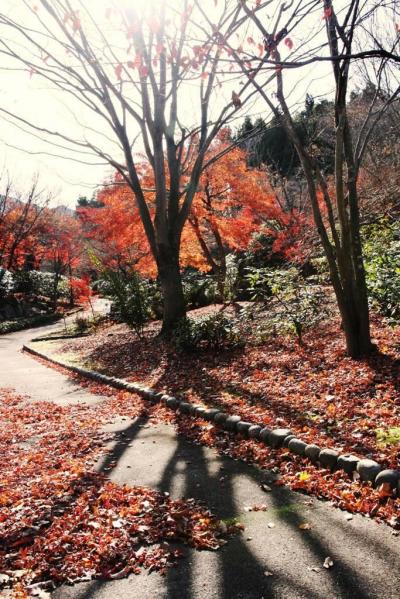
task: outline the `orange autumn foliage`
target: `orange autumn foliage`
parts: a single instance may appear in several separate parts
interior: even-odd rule
[[[300,239],[303,227],[307,224],[304,216],[294,212],[284,213],[262,170],[248,168],[245,151],[239,148],[230,149],[229,132],[224,130],[207,153],[208,166],[202,174],[189,217],[182,234],[180,257],[181,267],[190,266],[205,272],[210,270],[217,274],[224,271],[226,254],[230,251],[245,250],[256,232],[261,230],[276,237],[274,252],[291,255],[289,247],[297,235]],[[126,269],[134,266],[143,276],[156,277],[156,266],[147,241],[133,194],[119,174],[109,183],[104,185],[97,195],[97,201],[100,207],[87,207],[77,209],[96,253],[100,255],[103,263],[112,268]],[[143,163],[141,170],[142,183],[151,214],[154,219],[154,183],[148,167]],[[299,241],[293,247],[300,250]]]

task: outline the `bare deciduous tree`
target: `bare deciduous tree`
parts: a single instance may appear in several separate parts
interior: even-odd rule
[[[39,0],[34,8],[25,0],[26,15],[16,20],[13,15],[0,12],[0,55],[26,70],[31,77],[41,78],[68,98],[94,122],[85,129],[86,136],[78,139],[60,127],[56,130],[2,109],[3,116],[23,127],[34,128],[36,133],[78,156],[92,152],[118,171],[132,189],[151,250],[157,265],[164,301],[163,331],[168,331],[186,313],[180,275],[179,256],[181,233],[189,213],[203,167],[206,152],[219,130],[254,92],[249,81],[231,101],[216,101],[222,83],[217,72],[223,49],[222,43],[232,38],[247,16],[239,17],[240,7],[236,1],[224,1],[215,13],[215,20],[212,24],[204,18],[203,11],[186,0],[157,3],[139,10],[122,5],[118,8],[108,8],[105,16],[82,0]],[[143,161],[143,152],[153,171],[155,188],[150,200],[142,187],[140,165]],[[189,176],[183,175],[188,155],[197,155]],[[259,3],[256,12],[269,4],[271,0]]]
[[[266,54],[264,58],[245,57],[232,47],[231,53],[242,73],[248,77],[275,116],[285,128],[298,154],[305,179],[315,221],[329,266],[330,274],[342,319],[348,352],[353,358],[368,354],[372,349],[370,333],[368,299],[360,235],[360,224],[358,182],[360,169],[371,134],[389,105],[398,94],[398,89],[375,111],[376,104],[373,100],[364,122],[358,132],[352,129],[347,109],[351,68],[354,60],[376,59],[381,61],[381,69],[389,61],[398,61],[399,34],[393,20],[393,32],[389,47],[385,49],[373,35],[364,36],[372,19],[379,21],[379,11],[393,10],[392,15],[396,15],[396,3],[383,1],[363,2],[350,0],[336,13],[333,0],[325,0],[313,5],[321,11],[325,29],[326,41],[320,43],[318,35],[314,39],[316,44],[302,47],[287,60],[281,60],[282,35],[277,35],[277,31],[284,32],[285,37],[290,31],[290,27],[275,24],[272,37],[270,24],[259,19],[246,2],[241,0],[241,6],[258,33],[266,43]],[[320,61],[329,61],[332,65],[334,89],[335,163],[333,182],[328,179],[320,168],[311,148],[306,146],[296,131],[293,112],[288,103],[283,77],[289,69],[298,68]],[[258,74],[266,69],[275,69],[277,104],[273,100],[271,95],[259,82]],[[358,52],[353,51],[360,31],[372,47]],[[293,44],[291,38],[286,38],[286,45],[292,50]],[[307,17],[302,22],[302,28],[307,27]],[[384,11],[381,18],[387,17],[388,13]]]

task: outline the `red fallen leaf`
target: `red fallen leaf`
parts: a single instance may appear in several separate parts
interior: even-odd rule
[[[393,490],[390,484],[391,483],[382,483],[378,488],[378,492],[380,497],[385,498],[383,497],[388,497],[393,496]]]
[[[293,43],[292,39],[288,37],[286,37],[284,41],[285,45],[289,48],[290,51],[292,49],[294,44]]]
[[[369,513],[371,517],[375,516],[378,511],[380,507],[380,503],[378,502],[376,502],[372,507],[369,512]]]
[[[19,538],[13,542],[9,545],[10,547],[15,548],[19,547],[22,545],[26,545],[32,542],[34,538],[32,535],[28,535],[30,536],[26,536]]]
[[[166,544],[171,541],[181,541],[199,549],[217,549],[224,541],[220,537],[218,522],[208,511],[191,500],[171,500],[168,495],[139,487],[120,486],[106,481],[102,474],[90,471],[90,466],[103,452],[110,435],[99,432],[99,428],[105,423],[121,401],[126,403],[122,413],[129,412],[134,418],[147,410],[145,402],[137,396],[123,392],[115,394],[110,388],[94,385],[96,391],[108,394],[109,398],[96,409],[86,406],[59,407],[47,402],[28,403],[22,398],[0,389],[0,454],[2,458],[1,484],[8,490],[0,495],[3,517],[0,526],[2,549],[0,556],[0,571],[19,571],[20,596],[37,581],[52,580],[56,583],[89,579],[96,575],[115,579],[138,571],[142,568],[155,569],[162,572],[181,555]],[[34,436],[38,437],[28,454],[22,444]],[[106,563],[115,564],[115,546],[118,546],[118,563],[107,569]],[[237,534],[237,528],[231,527],[226,533]],[[133,536],[124,534],[128,529]],[[28,529],[35,533],[26,535]],[[150,422],[158,420],[154,415]]]

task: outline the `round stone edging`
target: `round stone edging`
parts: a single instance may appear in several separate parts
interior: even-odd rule
[[[206,418],[229,432],[238,433],[272,447],[287,446],[290,451],[307,459],[315,464],[325,462],[325,466],[331,470],[342,469],[349,474],[356,471],[362,481],[368,481],[375,485],[375,481],[379,484],[388,483],[394,488],[397,479],[397,493],[400,497],[400,471],[383,469],[377,462],[369,459],[359,459],[354,456],[340,453],[329,448],[318,448],[314,445],[309,445],[298,438],[288,429],[286,438],[282,438],[282,429],[269,429],[257,424],[243,421],[239,416],[227,414],[217,409],[198,406],[193,406],[189,403],[140,384],[102,374],[91,370],[67,364],[34,349],[28,345],[22,345],[24,351],[89,379],[108,385],[117,389],[133,392],[155,402],[159,402],[173,410],[178,410],[182,413],[191,414],[204,418],[203,413],[207,412]],[[313,455],[308,456],[310,447],[319,449]],[[346,467],[350,458],[351,464],[350,468]]]

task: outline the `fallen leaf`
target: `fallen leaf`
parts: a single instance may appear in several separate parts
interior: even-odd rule
[[[329,569],[332,567],[333,567],[334,563],[331,557],[330,558],[329,556],[325,558],[323,565],[324,568]]]
[[[272,488],[266,484],[262,484],[261,487],[262,490],[266,492],[272,492]]]

